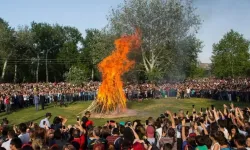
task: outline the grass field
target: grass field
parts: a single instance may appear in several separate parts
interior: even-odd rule
[[[192,110],[192,106],[194,103],[196,110],[200,110],[201,107],[205,109],[213,104],[218,109],[222,109],[222,104],[229,104],[229,101],[217,101],[205,99],[197,99],[199,98],[177,100],[174,98],[165,98],[167,99],[145,100],[142,102],[128,102],[128,108],[137,110],[138,114],[136,117],[118,118],[114,120],[119,121],[125,121],[139,119],[143,121],[147,119],[150,116],[157,117],[166,110],[170,110],[171,111],[176,112],[180,109],[184,109],[185,111],[189,110],[190,111]],[[35,108],[33,107],[28,108],[17,111],[10,114],[0,113],[0,119],[4,118],[6,117],[10,122],[10,124],[18,124],[22,122],[30,122],[28,121],[38,122],[45,117],[46,112],[50,112],[53,116],[50,120],[52,123],[54,116],[60,115],[68,119],[68,124],[74,124],[76,120],[76,116],[91,104],[90,100],[89,102],[75,102],[71,104],[66,107],[57,107],[55,108],[51,105],[45,107],[45,110],[35,111]],[[108,119],[90,119],[94,121],[95,125],[101,125],[105,123]],[[250,103],[234,102],[235,106],[244,107],[250,107]]]

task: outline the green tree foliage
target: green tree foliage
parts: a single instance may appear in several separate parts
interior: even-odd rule
[[[82,40],[82,36],[78,29],[71,27],[64,27],[64,36],[65,40],[63,46],[60,50],[57,56],[57,58],[60,63],[64,63],[66,69],[69,69],[72,65],[77,64],[79,60],[77,59],[79,54],[79,49],[78,45]]]
[[[109,17],[109,26],[112,32],[118,35],[126,33],[129,34],[133,32],[136,27],[140,28],[142,35],[141,55],[142,60],[141,62],[148,77],[154,79],[154,75],[157,79],[165,75],[168,77],[176,77],[182,74],[184,79],[188,74],[188,70],[193,63],[193,61],[197,61],[198,54],[201,48],[201,42],[194,37],[200,25],[199,17],[195,14],[195,10],[191,1],[189,0],[185,1],[177,0],[129,0],[125,2],[116,9],[113,9]]]
[[[3,19],[0,19],[0,63],[1,75],[2,81],[9,82],[19,82],[60,81],[64,80],[64,75],[72,66],[77,64],[82,63],[79,56],[80,52],[79,46],[82,40],[82,36],[78,29],[73,27],[65,26],[61,26],[57,24],[53,25],[46,23],[40,23],[32,22],[30,28],[26,26],[21,26],[16,29],[11,28]]]
[[[84,65],[78,65],[76,66],[72,66],[69,70],[69,71],[65,73],[65,78],[67,82],[69,82],[77,84],[83,83],[84,81],[88,81],[90,80],[89,76],[90,78],[90,71],[89,73],[87,67],[86,69]]]
[[[33,46],[34,40],[33,41],[34,36],[29,27],[25,26],[20,26],[14,34],[15,38],[14,50],[13,53],[10,58],[10,67],[8,67],[13,69],[10,69],[9,74],[14,74],[14,78],[13,81],[15,82],[24,80],[22,77],[26,76],[26,78],[30,78],[30,71],[31,69],[29,64],[32,62],[29,59],[30,55],[29,55],[32,50],[33,50]],[[28,68],[26,69],[21,69],[23,68]]]
[[[223,36],[223,38],[217,43],[213,45],[213,54],[211,59],[212,61],[212,73],[218,77],[228,77],[245,76],[247,75],[249,66],[249,46],[250,42],[246,39],[243,36],[243,35],[233,30],[231,30]]]
[[[8,23],[1,18],[0,19],[0,55],[1,59],[3,66],[2,64],[2,69],[1,80],[4,80],[5,75],[8,63],[9,60],[12,54],[13,54],[15,41],[14,34],[14,29],[10,27]]]
[[[54,24],[32,22],[30,27],[22,26],[16,29],[11,28],[7,22],[0,18],[0,68],[1,78],[3,82],[30,82],[61,81],[65,80],[75,82],[90,80],[100,80],[100,74],[98,70],[98,64],[114,50],[114,41],[122,35],[133,33],[135,28],[140,28],[142,35],[142,44],[141,48],[130,53],[128,57],[136,61],[135,67],[124,75],[125,81],[151,80],[157,81],[163,78],[168,78],[182,79],[188,76],[193,76],[198,55],[203,44],[195,36],[200,24],[199,18],[195,13],[191,0],[127,0],[117,8],[112,10],[108,18],[110,22],[104,30],[90,29],[86,29],[86,38],[83,38],[79,30],[73,27]],[[77,78],[80,74],[82,77]],[[81,72],[79,75],[77,71]]]
[[[86,30],[86,36],[84,40],[83,41],[83,46],[81,58],[83,60],[85,65],[87,65],[89,70],[91,70],[92,73],[91,78],[93,81],[94,77],[95,77],[99,78],[97,65],[102,61],[102,59],[108,56],[114,48],[114,44],[115,37],[111,34],[104,30],[91,29],[87,29],[89,30]]]

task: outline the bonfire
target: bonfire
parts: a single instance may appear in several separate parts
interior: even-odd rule
[[[108,114],[113,112],[117,112],[117,113],[126,111],[126,99],[125,94],[123,90],[123,86],[122,75],[130,70],[133,66],[135,62],[131,60],[129,60],[128,55],[131,50],[135,48],[139,48],[140,44],[140,32],[137,30],[133,35],[129,35],[123,36],[114,42],[115,46],[115,50],[113,50],[112,54],[107,57],[101,61],[98,65],[98,69],[102,74],[102,82],[98,90],[98,94],[97,97],[87,109],[87,110],[95,113]]]

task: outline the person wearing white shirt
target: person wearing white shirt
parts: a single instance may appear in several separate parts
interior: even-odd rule
[[[186,92],[187,94],[187,98],[190,98],[190,91],[191,91],[189,87],[187,87]]]
[[[51,113],[46,113],[46,118],[45,118],[41,120],[39,125],[41,128],[45,128],[46,126],[50,128],[51,127],[50,124],[49,120],[51,117],[52,116]]]
[[[0,146],[6,149],[7,150],[12,150],[10,148],[10,144],[11,140],[15,137],[15,132],[13,131],[9,131],[8,134],[8,141],[5,142]]]
[[[26,133],[27,128],[26,124],[22,123],[19,125],[19,129],[21,132],[21,134],[17,137],[21,139],[23,145],[24,144],[28,144],[30,140],[30,138],[29,133]]]

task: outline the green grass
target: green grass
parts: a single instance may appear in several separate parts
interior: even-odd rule
[[[190,112],[192,109],[192,105],[194,104],[197,111],[201,108],[205,109],[213,104],[218,109],[222,109],[224,103],[229,105],[229,101],[217,101],[205,99],[195,98],[191,99],[177,100],[174,98],[165,98],[167,99],[145,100],[142,102],[128,102],[128,108],[137,110],[138,114],[137,116],[124,118],[118,118],[114,120],[119,121],[126,121],[130,120],[132,121],[136,119],[145,120],[150,116],[157,118],[160,114],[165,112],[165,110],[169,110],[176,113],[179,109],[184,109],[185,111],[189,110]],[[68,124],[74,124],[76,121],[76,116],[90,105],[91,101],[87,102],[75,102],[71,104],[67,107],[57,107],[55,108],[51,105],[45,107],[45,110],[35,111],[35,108],[33,107],[28,108],[17,111],[10,114],[0,113],[0,118],[4,118],[7,117],[11,124],[18,124],[23,122],[27,122],[31,121],[39,123],[41,119],[45,117],[46,112],[50,112],[53,116],[50,120],[52,123],[54,116],[60,115],[68,119]],[[96,125],[101,125],[105,123],[108,119],[92,119]],[[244,107],[250,107],[250,103],[234,102],[235,106]]]

